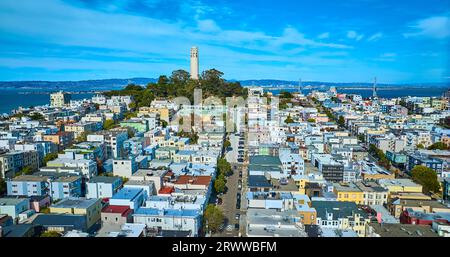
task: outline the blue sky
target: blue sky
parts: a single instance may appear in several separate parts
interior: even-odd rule
[[[288,80],[348,82],[371,82],[375,75],[380,83],[450,82],[450,9],[448,0],[395,0],[348,0],[344,1],[328,0],[315,1],[285,0],[218,0],[212,1],[190,0],[46,0],[32,1],[0,0],[0,80],[78,80],[111,78],[156,77],[180,68],[189,70],[189,48],[194,45],[199,46],[200,70],[215,68],[224,72],[227,79],[284,79]]]

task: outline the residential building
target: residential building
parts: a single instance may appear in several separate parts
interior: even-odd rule
[[[330,201],[312,201],[312,207],[316,209],[317,213],[317,223],[321,228],[330,229],[339,229],[341,230],[350,229],[356,232],[359,237],[365,237],[365,225],[369,222],[368,215],[361,209],[357,207],[356,203],[352,202]]]
[[[111,198],[118,191],[122,184],[122,179],[119,177],[99,176],[98,176],[91,178],[86,184],[86,197],[87,199],[96,198]]]
[[[56,107],[61,108],[69,104],[71,99],[71,95],[67,93],[60,91],[58,92],[57,92],[50,94],[50,106],[52,107]]]
[[[141,188],[124,187],[109,199],[109,203],[110,205],[119,206],[128,206],[130,209],[135,210],[139,209],[143,204],[145,201],[147,196],[142,188]]]
[[[134,223],[138,223],[147,225],[147,227],[163,231],[185,231],[189,233],[188,235],[192,237],[198,237],[200,229],[202,225],[202,217],[201,213],[197,210],[179,209],[162,209],[148,208],[144,207],[137,210],[133,215]]]
[[[67,214],[80,215],[85,217],[86,227],[90,228],[95,225],[99,221],[101,217],[100,213],[101,211],[101,200],[99,199],[71,198],[67,198],[60,201],[50,206],[50,214]]]
[[[5,214],[9,216],[14,220],[12,221],[16,224],[17,223],[19,218],[19,214],[20,214],[30,209],[30,202],[28,198],[0,198],[0,214]]]

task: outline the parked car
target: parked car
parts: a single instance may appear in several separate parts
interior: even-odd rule
[[[235,218],[237,220],[239,220],[240,216],[240,214],[238,213],[236,213]]]
[[[239,178],[242,178],[243,173],[241,172],[243,171],[239,171]]]
[[[285,178],[281,178],[280,181],[280,185],[288,185],[289,181]]]
[[[223,201],[222,198],[218,198],[217,203],[218,205],[222,205]]]
[[[239,223],[236,223],[235,225],[235,229],[238,230],[239,230],[240,226]]]

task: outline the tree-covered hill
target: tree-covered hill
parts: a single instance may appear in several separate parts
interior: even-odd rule
[[[184,70],[177,70],[173,71],[170,77],[163,75],[160,76],[157,82],[150,82],[144,87],[139,85],[131,84],[121,90],[114,90],[103,93],[107,96],[120,95],[132,95],[135,100],[135,107],[149,106],[154,99],[161,98],[173,98],[181,96],[187,97],[193,104],[193,96],[195,88],[202,89],[203,100],[204,99],[210,96],[216,96],[224,100],[226,97],[239,96],[247,97],[247,89],[242,87],[239,82],[228,82],[223,79],[223,73],[215,69],[211,69],[202,72],[199,80],[191,80],[188,72]]]

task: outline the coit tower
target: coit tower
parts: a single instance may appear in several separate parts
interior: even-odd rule
[[[192,47],[190,53],[190,78],[196,80],[198,80],[199,76],[199,67],[198,52],[198,48],[196,47]]]

